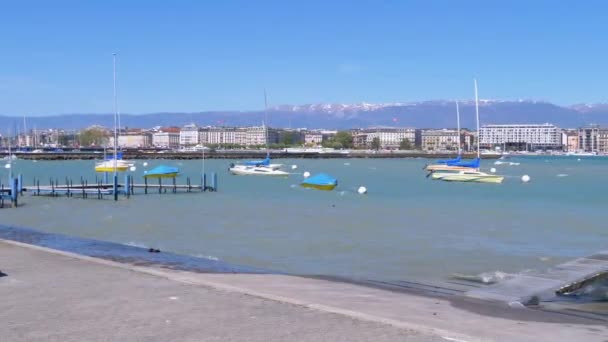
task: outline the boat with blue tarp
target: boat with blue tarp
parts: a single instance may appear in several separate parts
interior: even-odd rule
[[[179,173],[179,168],[161,165],[148,171],[146,171],[144,177],[147,178],[175,178]]]
[[[338,184],[338,180],[324,173],[321,173],[310,177],[304,180],[300,185],[303,187],[316,189],[321,190],[333,190]]]

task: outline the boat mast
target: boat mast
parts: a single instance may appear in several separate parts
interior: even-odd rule
[[[477,137],[477,158],[480,159],[480,134],[479,117],[478,88],[476,79],[474,79],[475,100],[476,121]]]
[[[461,154],[461,137],[460,120],[459,105],[458,101],[456,101],[456,105],[457,123],[457,134],[458,152],[458,156],[462,155]]]
[[[117,179],[117,101],[116,78],[116,53],[113,53],[113,91],[114,113],[114,166],[113,164],[114,170],[114,178]],[[114,189],[115,191],[118,189]]]
[[[264,90],[264,127],[265,133],[264,131],[265,137],[265,141],[267,156],[269,156],[269,150],[268,137],[267,118],[267,95],[265,87]]]

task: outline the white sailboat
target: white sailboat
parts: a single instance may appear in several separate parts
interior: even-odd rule
[[[449,172],[472,171],[476,169],[479,165],[478,159],[468,162],[461,160],[461,155],[460,126],[460,121],[459,104],[456,100],[456,105],[458,144],[458,154],[455,159],[447,160],[438,160],[435,164],[427,165],[425,168],[426,171],[434,172],[438,171]]]
[[[443,181],[460,182],[490,183],[502,183],[504,179],[504,176],[489,174],[480,171],[479,166],[474,170],[463,170],[456,172],[438,172],[432,174],[433,179],[438,179]],[[479,133],[480,129],[479,120],[479,107],[477,82],[475,78],[474,82],[475,94],[475,102],[477,130],[478,134],[477,141],[477,160],[480,160],[480,144]]]
[[[289,176],[289,173],[280,169],[283,164],[271,164],[271,162],[268,144],[267,108],[267,99],[266,92],[264,89],[265,111],[264,130],[266,145],[266,157],[264,160],[256,161],[249,161],[242,164],[231,164],[228,171],[234,175],[250,175],[273,176],[282,176],[284,177]]]

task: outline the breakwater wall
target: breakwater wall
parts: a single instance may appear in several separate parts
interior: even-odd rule
[[[443,153],[400,152],[380,151],[376,152],[352,151],[348,153],[331,152],[327,153],[309,152],[299,152],[295,153],[291,152],[273,151],[270,156],[274,159],[283,159],[288,158],[303,159],[329,159],[352,158],[423,158],[436,159],[453,158],[455,154]],[[19,159],[28,160],[92,160],[103,159],[103,153],[95,152],[64,152],[58,153],[47,152],[43,153],[14,153]],[[203,159],[202,152],[130,151],[123,151],[123,158],[135,160],[140,159],[150,160],[151,159],[171,159],[180,160]],[[265,155],[265,151],[209,151],[204,154],[205,159],[254,159],[259,158],[263,159]],[[501,155],[484,155],[482,159],[497,159]],[[464,159],[471,159],[476,157],[476,154],[463,154]],[[8,153],[0,153],[0,157],[6,157]]]

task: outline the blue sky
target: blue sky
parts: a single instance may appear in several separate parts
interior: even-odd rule
[[[119,52],[119,106],[122,113],[142,113],[167,111],[256,110],[263,108],[263,89],[267,88],[270,104],[391,102],[472,97],[472,78],[479,78],[481,98],[513,99],[526,98],[551,101],[560,104],[608,101],[608,25],[606,21],[608,1],[340,1],[147,1],[25,1],[3,2],[0,8],[0,27],[2,47],[0,55],[0,115],[43,115],[63,113],[106,113],[112,111],[112,52]]]

